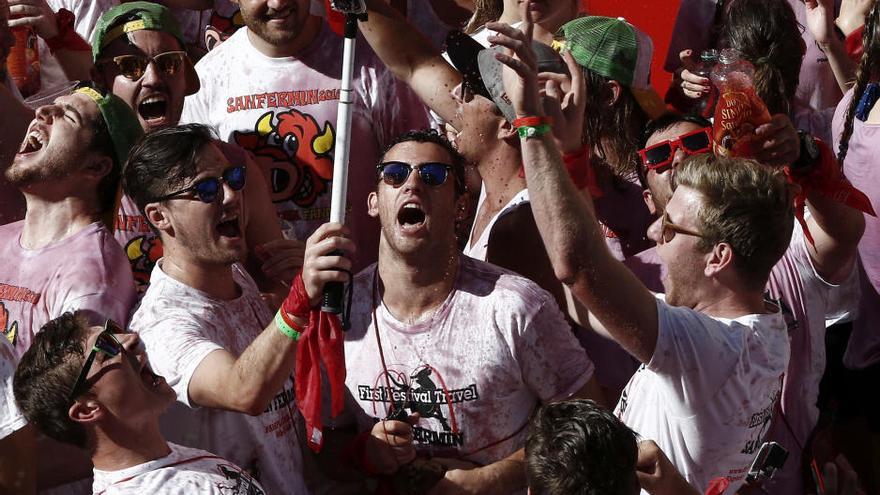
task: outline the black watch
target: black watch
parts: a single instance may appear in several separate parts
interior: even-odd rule
[[[802,130],[798,130],[798,134],[800,143],[800,157],[790,165],[790,170],[797,172],[805,172],[811,169],[818,161],[820,155],[820,151],[815,139],[808,133]]]

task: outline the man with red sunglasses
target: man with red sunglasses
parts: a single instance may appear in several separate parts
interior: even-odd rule
[[[854,245],[861,233],[861,216],[816,194],[808,198],[817,208],[809,225],[816,226],[811,247],[802,238],[792,242],[793,199],[783,173],[753,161],[698,155],[685,161],[676,176],[677,187],[663,214],[650,231],[668,271],[663,278],[666,297],[655,297],[609,253],[600,239],[591,205],[580,201],[565,173],[553,143],[542,137],[523,139],[526,172],[538,226],[559,275],[611,335],[643,364],[628,385],[617,408],[618,416],[644,437],[653,439],[667,452],[678,469],[702,491],[714,477],[725,476],[736,488],[767,432],[785,375],[786,389],[809,383],[805,376],[793,377],[788,365],[789,347],[784,301],[768,307],[762,297],[772,271],[782,263],[788,280],[814,270],[833,283],[846,279],[853,271]],[[499,41],[518,55],[502,59],[511,69],[505,75],[505,84],[519,116],[541,116],[544,110],[537,97],[536,76],[526,34],[511,31],[511,36]],[[827,310],[804,293],[795,294],[797,303],[803,305],[823,332]],[[782,410],[798,404],[797,393],[790,393],[791,402],[782,401]],[[796,348],[793,353],[817,362],[805,349]],[[782,257],[792,243],[797,253],[787,259]]]
[[[643,197],[649,210],[655,217],[661,215],[673,192],[672,186],[674,171],[684,158],[696,154],[712,152],[712,134],[711,123],[702,117],[667,113],[650,122],[645,130],[643,147],[639,151],[640,163],[637,170],[639,180],[643,188]]]
[[[137,334],[128,332],[111,320],[106,320],[103,326],[92,326],[84,314],[67,312],[44,325],[31,347],[23,356],[14,377],[13,386],[15,398],[25,418],[45,435],[88,451],[94,465],[93,494],[143,493],[158,494],[189,493],[206,495],[235,494],[264,495],[263,488],[250,474],[229,461],[208,452],[167,442],[159,429],[159,416],[174,402],[174,392],[165,379],[153,372]]]

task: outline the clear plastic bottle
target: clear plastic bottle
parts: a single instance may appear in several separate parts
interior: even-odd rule
[[[39,92],[41,83],[40,78],[40,64],[36,33],[31,27],[23,26],[10,29],[15,39],[15,43],[10,52],[7,62],[7,71],[12,77],[22,96],[27,97]]]
[[[708,119],[713,118],[715,106],[717,99],[717,90],[713,85],[707,94],[697,100],[692,110],[693,113],[698,114]],[[700,65],[695,74],[701,77],[709,78],[712,70],[718,61],[718,51],[714,49],[708,49],[702,51],[700,55]]]
[[[738,51],[731,49],[723,49],[720,54],[716,66],[712,69],[710,77],[718,92],[718,98],[715,110],[714,131],[716,155],[752,157],[756,154],[752,144],[755,138],[754,130],[759,126],[770,121],[770,114],[765,104],[755,93],[753,82],[755,71],[751,63],[743,59]]]

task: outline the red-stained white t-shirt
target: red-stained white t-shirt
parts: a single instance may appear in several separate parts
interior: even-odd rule
[[[169,495],[176,494],[199,495],[262,495],[266,493],[258,482],[238,466],[220,457],[205,451],[168,443],[171,452],[167,456],[124,469],[113,471],[94,470],[93,493],[97,495]]]
[[[733,492],[743,481],[748,468],[764,439],[781,387],[781,379],[789,360],[789,345],[784,318],[780,312],[745,315],[735,319],[714,318],[687,308],[669,306],[661,295],[657,295],[658,331],[657,342],[651,361],[639,368],[625,389],[615,411],[618,417],[643,438],[655,441],[690,484],[703,492],[711,479],[721,476],[730,477]]]
[[[238,263],[232,266],[234,280],[241,290],[241,296],[231,301],[217,300],[170,277],[161,271],[161,259],[154,269],[149,287],[132,319],[131,329],[137,332],[145,345],[153,370],[165,378],[177,394],[178,400],[162,418],[163,432],[170,441],[210,451],[232,461],[252,473],[270,493],[307,494],[303,480],[302,457],[299,441],[294,430],[297,417],[292,380],[288,379],[265,412],[256,416],[210,408],[191,409],[182,405],[191,406],[188,389],[193,374],[208,354],[221,348],[239,357],[271,321],[272,314],[261,298],[254,282]]]
[[[355,278],[354,292],[358,296],[352,307],[351,329],[345,334],[346,385],[357,406],[361,429],[367,429],[377,420],[385,418],[392,402],[406,402],[406,414],[421,413],[421,418],[414,428],[414,440],[419,452],[433,456],[459,458],[480,464],[494,463],[523,447],[531,414],[540,403],[564,399],[579,391],[593,375],[593,365],[579,344],[552,296],[532,282],[498,267],[463,256],[453,290],[432,316],[412,324],[400,321],[380,302],[376,308],[378,327],[388,371],[388,383],[382,367],[375,335],[377,328],[371,317],[373,305],[371,299],[376,267],[368,267]]]
[[[85,310],[96,325],[102,323],[104,318],[110,318],[122,325],[126,324],[135,301],[135,293],[132,275],[124,256],[112,235],[103,224],[96,222],[61,240],[35,250],[22,248],[20,241],[25,221],[0,226],[0,329],[0,333],[13,347],[17,359],[30,347],[32,337],[44,324],[68,311]]]
[[[254,154],[269,184],[270,197],[276,207],[285,237],[304,240],[329,218],[343,51],[342,39],[324,23],[316,39],[297,56],[272,58],[264,55],[251,44],[248,28],[241,28],[226,41],[206,55],[196,66],[201,82],[201,90],[185,99],[181,123],[197,122],[216,127],[221,139],[241,146]],[[409,88],[395,79],[362,38],[356,40],[350,148],[347,221],[359,248],[354,262],[358,268],[377,260],[379,223],[367,215],[366,199],[377,183],[376,169],[382,150],[393,137],[407,130],[428,127],[428,111]]]

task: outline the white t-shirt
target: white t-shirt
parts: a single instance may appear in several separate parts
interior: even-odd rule
[[[12,351],[12,347],[8,343],[0,341],[0,400],[0,440],[7,437],[27,424],[24,417],[17,408],[14,398],[12,382],[17,361]]]
[[[322,224],[329,220],[331,188],[343,52],[342,40],[324,23],[316,39],[296,57],[266,57],[251,44],[247,27],[239,29],[226,41],[206,55],[196,66],[201,82],[201,90],[185,99],[181,123],[200,122],[217,128],[221,140],[235,143],[252,152],[269,184],[270,198],[275,203],[285,236],[304,240]],[[363,39],[358,37],[355,50],[354,99],[352,110],[347,222],[359,247],[355,262],[358,269],[376,260],[378,245],[378,223],[367,215],[366,198],[376,185],[376,167],[385,144],[403,131],[427,127],[428,119],[426,108],[405,85],[396,81]]]
[[[145,344],[153,369],[173,387],[181,403],[191,406],[188,391],[189,383],[195,371],[209,353],[222,348],[238,357],[271,322],[272,314],[261,298],[254,282],[239,264],[232,265],[233,277],[243,293],[232,301],[217,300],[170,277],[161,271],[161,259],[152,272],[150,285],[132,319],[131,328],[138,333]],[[302,461],[300,445],[295,432],[296,410],[292,380],[288,379],[267,410],[258,416],[218,409],[173,407],[163,417],[163,432],[169,440],[213,452],[240,465],[250,472],[272,493],[306,494],[302,476]]]
[[[380,336],[388,371],[389,391],[381,363],[372,316],[371,296],[376,270],[371,266],[356,276],[353,290],[358,296],[352,307],[351,328],[345,335],[346,385],[357,406],[361,430],[366,429],[387,415],[391,401],[400,402],[408,396],[407,414],[421,412],[421,418],[414,428],[414,439],[419,452],[433,456],[459,458],[480,464],[487,464],[500,460],[523,447],[531,414],[540,403],[565,399],[581,389],[593,375],[593,365],[577,341],[552,296],[532,282],[493,265],[462,256],[459,272],[452,292],[430,318],[413,324],[401,322],[381,303],[376,309]]]
[[[789,360],[789,346],[785,323],[781,312],[747,315],[734,319],[714,318],[687,308],[670,306],[658,295],[658,334],[656,347],[650,362],[640,367],[625,389],[615,411],[618,417],[643,438],[655,441],[689,482],[702,492],[712,478],[726,476],[731,480],[731,494],[741,484],[770,424],[781,387],[781,379]]]
[[[486,261],[489,241],[494,224],[503,216],[523,202],[529,202],[528,190],[524,189],[512,197],[510,201],[490,219],[478,239],[473,239],[474,233],[474,226],[472,225],[469,238],[463,251],[463,254],[482,261]],[[481,190],[478,204],[481,209],[485,201],[485,185]]]
[[[145,494],[158,495],[166,494],[221,495],[262,495],[266,493],[257,481],[236,465],[220,457],[205,451],[177,445],[169,442],[170,454],[164,457],[128,468],[115,471],[104,471],[94,468],[93,494],[98,495],[141,495]]]

